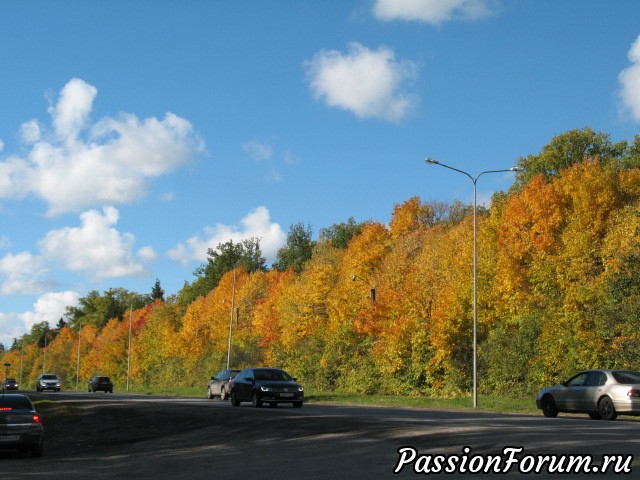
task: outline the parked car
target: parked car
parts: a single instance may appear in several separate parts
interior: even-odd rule
[[[537,396],[536,404],[546,417],[556,417],[559,412],[573,412],[589,414],[592,419],[615,420],[618,414],[633,415],[640,415],[640,372],[633,371],[600,369],[601,370],[589,370],[580,372],[558,385],[541,389]]]
[[[109,377],[105,376],[94,376],[89,380],[88,385],[88,392],[104,391],[106,393],[113,393],[113,384]]]
[[[30,451],[33,456],[41,456],[43,452],[43,422],[42,418],[35,409],[30,399],[25,394],[0,394],[0,449],[17,449],[25,452]]]
[[[207,396],[210,400],[215,397],[220,397],[222,401],[227,399],[229,395],[232,381],[241,370],[227,369],[223,369],[213,377],[212,376],[207,389]]]
[[[230,396],[232,406],[238,406],[242,402],[252,402],[253,407],[261,407],[263,403],[267,403],[271,406],[275,406],[279,403],[292,403],[294,407],[298,408],[302,406],[304,399],[304,389],[296,380],[283,370],[272,368],[249,368],[241,371],[234,379],[232,383]]]
[[[8,378],[3,381],[3,390],[5,391],[12,390],[16,390],[20,389],[18,384],[14,378]]]
[[[37,380],[36,389],[38,392],[47,390],[58,391],[58,393],[61,389],[61,383],[59,379],[56,374],[46,373],[38,376]]]

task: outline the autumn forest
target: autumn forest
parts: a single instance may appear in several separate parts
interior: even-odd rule
[[[194,272],[194,279],[175,294],[165,296],[158,279],[148,295],[115,288],[102,293],[91,292],[61,318],[38,324],[4,351],[4,360],[30,389],[43,368],[62,377],[64,389],[85,388],[87,380],[95,374],[110,375],[119,388],[129,380],[134,388],[205,385],[210,377],[226,365],[230,322],[232,327],[230,362],[232,368],[265,365],[282,367],[310,388],[350,392],[450,396],[468,394],[472,383],[473,259],[473,205],[423,200],[416,196],[394,206],[388,223],[349,220],[320,230],[314,242],[310,225],[294,224],[272,267],[266,267],[258,238],[222,244],[208,251],[208,261]],[[579,369],[595,367],[639,369],[640,333],[640,134],[631,142],[612,142],[608,135],[585,128],[557,135],[538,153],[517,159],[521,168],[510,191],[495,193],[490,205],[478,207],[478,371],[480,393],[530,393]]]

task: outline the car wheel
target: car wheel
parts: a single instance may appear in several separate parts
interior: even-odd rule
[[[269,407],[274,408],[278,406],[278,403],[276,402],[270,402],[269,405]]]
[[[615,409],[614,405],[610,397],[605,396],[599,401],[598,406],[598,410],[600,417],[604,420],[615,420],[617,417],[617,413]]]
[[[220,399],[223,401],[227,399],[227,393],[225,388],[223,387],[222,386],[220,393]]]
[[[293,402],[293,407],[296,408],[301,408],[303,404],[303,402]]]
[[[262,401],[261,401],[257,392],[254,392],[252,398],[252,406],[256,408],[260,408],[262,405]]]
[[[209,399],[213,399],[214,397],[214,396],[211,391],[210,386],[207,391],[207,398]]]
[[[545,417],[552,418],[557,417],[558,411],[557,407],[553,398],[551,395],[545,395],[542,399],[542,410]]]
[[[238,406],[240,405],[240,401],[238,400],[236,396],[235,391],[232,390],[230,397],[230,399],[232,406]]]

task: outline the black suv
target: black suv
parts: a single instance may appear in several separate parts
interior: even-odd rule
[[[89,380],[88,387],[89,392],[103,391],[106,393],[113,393],[113,385],[109,377],[105,376],[95,376]]]

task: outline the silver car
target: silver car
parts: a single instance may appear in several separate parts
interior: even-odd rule
[[[222,369],[216,376],[212,377],[207,388],[207,398],[212,399],[219,396],[221,400],[226,400],[229,396],[231,388],[231,384],[233,380],[240,371],[241,370],[227,369]]]
[[[61,389],[61,384],[59,378],[54,374],[49,373],[45,373],[38,376],[36,384],[36,390],[39,392],[47,390],[50,390],[59,392]]]
[[[640,415],[640,372],[623,370],[599,369],[601,370],[589,370],[580,372],[561,384],[541,389],[536,399],[536,404],[546,417],[556,417],[559,412],[566,412],[587,413],[592,419],[615,420],[618,414],[633,415]]]

